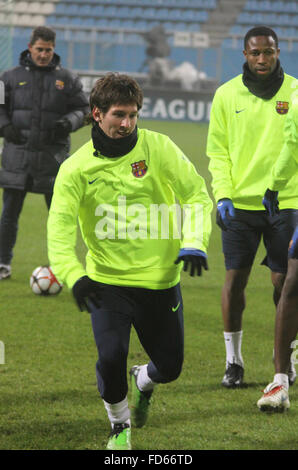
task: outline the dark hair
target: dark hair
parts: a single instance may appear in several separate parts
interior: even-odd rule
[[[260,25],[262,26],[257,26],[249,30],[246,34],[244,40],[244,48],[245,50],[248,42],[248,41],[251,37],[260,36],[270,36],[274,39],[276,47],[277,49],[278,47],[278,38],[275,32],[270,28],[266,26]]]
[[[54,31],[50,28],[44,26],[41,26],[37,27],[32,31],[29,44],[32,46],[37,40],[41,39],[46,42],[52,42],[54,46],[55,45],[56,35],[55,31]]]
[[[143,102],[143,93],[137,82],[131,77],[125,74],[113,73],[109,73],[96,81],[90,93],[89,101],[91,112],[87,118],[87,122],[92,122],[92,111],[95,105],[101,112],[106,113],[112,105],[119,104],[136,104],[139,111],[141,109]]]

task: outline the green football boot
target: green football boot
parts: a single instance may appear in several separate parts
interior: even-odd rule
[[[135,426],[139,428],[145,425],[148,417],[148,411],[150,403],[151,396],[154,390],[145,392],[140,391],[137,385],[137,378],[139,371],[139,366],[133,366],[130,371],[131,381],[132,396],[131,409],[132,419]]]
[[[109,450],[131,450],[131,429],[129,425],[124,423],[119,423],[115,424],[110,434],[109,439],[107,446],[108,451]]]

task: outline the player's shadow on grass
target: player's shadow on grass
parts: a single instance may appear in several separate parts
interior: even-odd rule
[[[101,450],[106,448],[107,438],[110,431],[109,423],[101,409],[102,403],[96,391],[88,390],[62,390],[58,391],[23,393],[1,393],[0,406],[2,411],[0,418],[0,434],[10,448],[16,450],[77,450]]]
[[[65,403],[70,402],[75,405],[79,403],[82,407],[87,403],[89,404],[93,401],[100,403],[99,394],[94,386],[94,390],[62,390],[43,392],[32,391],[31,393],[8,393],[2,392],[0,396],[0,405],[8,409],[20,405],[26,406],[31,403],[33,407],[39,404],[44,406],[47,404],[51,405],[55,402]]]
[[[222,391],[250,389],[255,389],[259,391],[261,386],[261,388],[264,387],[269,383],[251,382],[245,382],[239,387],[227,388],[222,385],[220,379],[215,383],[199,383],[185,384],[181,385],[181,393],[186,393],[192,395],[196,395],[199,393],[211,392]]]
[[[52,419],[46,420],[42,419],[38,420],[25,420],[7,425],[0,426],[1,437],[8,437],[11,444],[9,449],[16,450],[101,450],[106,448],[107,438],[110,431],[109,425],[106,420],[100,420],[97,416],[93,419],[82,419],[82,418],[62,420],[53,415]]]
[[[245,382],[240,385],[241,386],[235,387],[231,387],[230,389],[234,390],[248,389],[252,388],[253,389],[257,389],[262,384],[255,382],[248,382],[250,383]],[[230,388],[225,387],[220,384],[219,384],[222,390],[223,389],[230,390],[228,389]]]

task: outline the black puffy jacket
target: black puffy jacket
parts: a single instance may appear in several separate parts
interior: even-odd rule
[[[5,104],[0,106],[0,135],[3,135],[3,129],[7,124],[11,124],[20,131],[25,140],[25,144],[19,145],[4,140],[2,156],[2,167],[0,171],[0,187],[20,189],[28,188],[28,180],[30,180],[30,191],[40,193],[51,192],[60,164],[69,156],[70,142],[69,136],[64,138],[54,139],[53,127],[58,119],[67,118],[71,124],[71,131],[75,131],[83,125],[85,115],[88,111],[88,100],[82,89],[82,84],[79,78],[70,71],[60,66],[60,58],[56,53],[48,67],[37,67],[31,59],[30,53],[27,49],[21,53],[19,66],[4,72],[0,78],[4,82],[5,90]]]

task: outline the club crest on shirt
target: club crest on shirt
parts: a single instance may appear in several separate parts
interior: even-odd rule
[[[60,80],[56,80],[55,85],[57,89],[62,90],[64,89],[64,82]]]
[[[143,177],[146,173],[148,168],[145,160],[143,160],[141,161],[135,162],[131,164],[133,177],[134,176],[138,178]]]
[[[277,113],[282,114],[287,114],[289,109],[289,103],[287,102],[281,101],[277,101],[276,104],[276,109]]]

